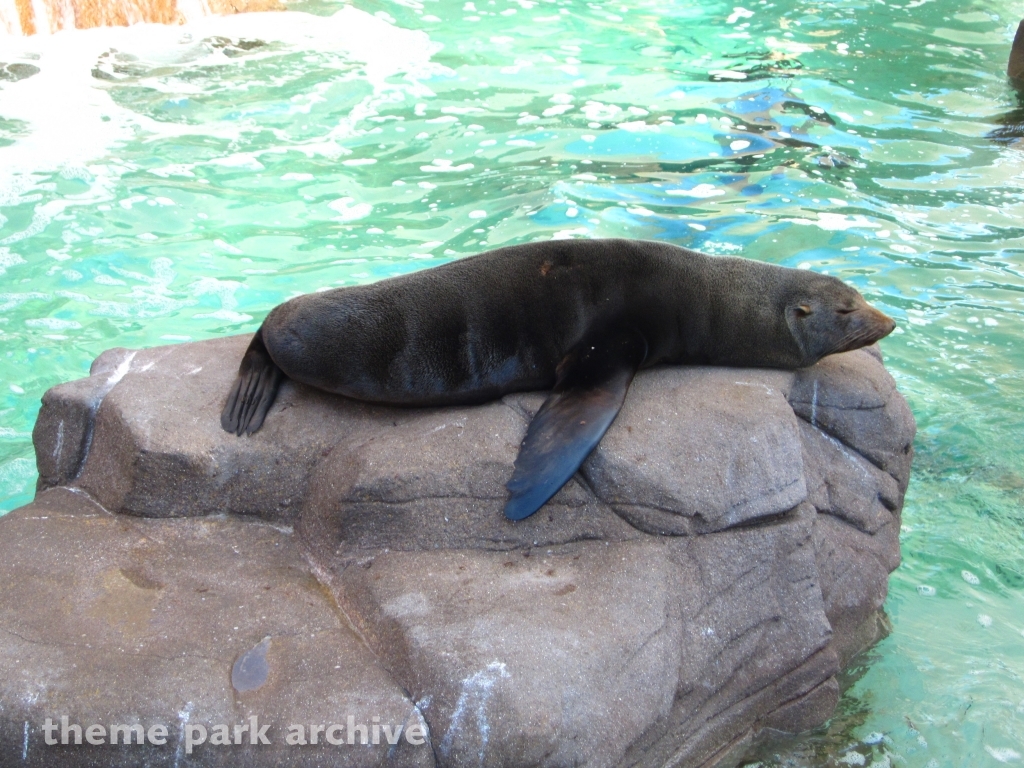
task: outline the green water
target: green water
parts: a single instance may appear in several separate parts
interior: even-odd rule
[[[1023,3],[992,0],[784,0],[737,5],[712,2],[356,1],[353,8],[310,0],[284,14],[212,20],[201,26],[76,32],[36,39],[0,38],[0,61],[31,63],[40,72],[0,87],[0,509],[30,501],[35,478],[30,432],[44,390],[85,373],[92,358],[111,346],[137,347],[251,331],[271,306],[296,293],[375,280],[505,244],[558,237],[659,238],[702,250],[827,271],[848,280],[901,324],[882,349],[919,422],[914,471],[904,513],[903,564],[891,579],[887,606],[894,631],[851,671],[840,708],[830,725],[755,757],[764,765],[987,766],[1024,764],[1024,531],[1024,148],[986,137],[1018,107],[1002,71]]]

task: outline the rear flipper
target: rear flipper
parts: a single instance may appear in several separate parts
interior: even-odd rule
[[[512,494],[505,508],[506,518],[520,520],[533,514],[569,480],[603,436],[620,410],[629,384],[647,355],[647,342],[637,330],[590,332],[559,364],[555,387],[530,424],[516,461],[513,476],[506,486]]]
[[[237,378],[229,395],[221,415],[221,425],[224,430],[239,436],[243,434],[250,435],[259,429],[276,396],[284,375],[280,368],[273,362],[264,344],[261,329],[255,334],[242,360]]]

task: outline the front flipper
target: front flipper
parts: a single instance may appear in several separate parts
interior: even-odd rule
[[[505,508],[506,518],[520,520],[533,514],[569,480],[603,436],[620,410],[629,384],[647,355],[647,343],[642,334],[634,330],[590,332],[558,365],[556,386],[530,424],[516,461],[513,476],[506,486],[512,494]]]
[[[273,403],[284,376],[283,372],[272,360],[262,338],[262,328],[255,334],[241,362],[238,375],[221,414],[221,425],[224,430],[240,436],[244,433],[249,436],[260,428],[266,415]]]

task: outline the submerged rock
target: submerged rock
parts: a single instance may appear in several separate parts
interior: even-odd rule
[[[402,409],[365,405],[287,382],[260,433],[241,439],[220,430],[219,413],[248,336],[137,351],[110,350],[95,361],[90,377],[47,392],[34,434],[40,478],[37,500],[0,520],[0,629],[0,762],[30,765],[319,765],[694,766],[735,764],[750,741],[766,730],[801,731],[825,721],[838,699],[837,671],[879,636],[888,573],[899,564],[899,517],[910,469],[914,421],[874,349],[841,354],[800,372],[713,368],[665,368],[639,373],[617,420],[574,479],[532,518],[513,524],[501,512],[516,450],[543,396],[525,393],[475,407]],[[46,717],[59,726],[64,715],[70,724],[166,726],[166,745],[47,745]],[[216,743],[236,726],[246,725],[238,745]]]

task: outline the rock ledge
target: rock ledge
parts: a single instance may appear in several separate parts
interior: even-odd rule
[[[360,404],[287,383],[260,433],[240,439],[220,431],[218,415],[248,336],[135,351],[113,349],[97,358],[89,377],[47,391],[34,433],[40,479],[36,501],[0,519],[0,764],[51,766],[315,766],[727,766],[765,729],[801,731],[827,720],[838,698],[837,671],[879,636],[888,573],[899,564],[899,520],[912,457],[913,419],[874,348],[835,356],[799,372],[712,368],[662,368],[639,374],[615,423],[575,478],[534,517],[512,524],[500,514],[517,447],[544,396],[532,392],[465,409],[394,409]],[[164,726],[166,745],[47,745],[43,725],[64,716],[73,724]],[[239,744],[217,745],[217,732],[259,723],[267,741],[241,730]],[[309,725],[322,725],[317,744],[309,743]],[[287,743],[301,724],[306,744]]]

